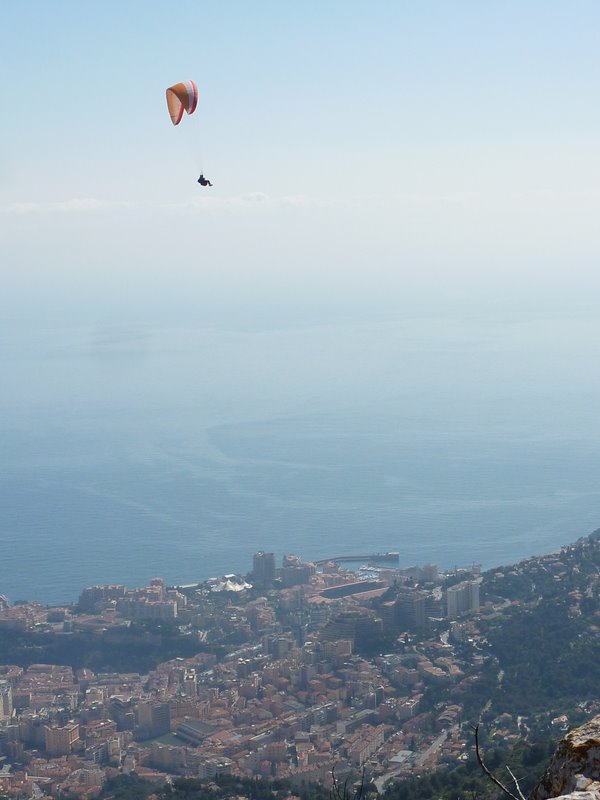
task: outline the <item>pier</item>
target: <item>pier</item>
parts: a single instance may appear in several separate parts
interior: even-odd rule
[[[399,566],[399,552],[394,551],[385,553],[376,553],[357,555],[344,555],[318,560],[313,562],[317,566],[322,566],[330,562],[338,563],[343,562],[355,562],[378,563],[392,563]]]

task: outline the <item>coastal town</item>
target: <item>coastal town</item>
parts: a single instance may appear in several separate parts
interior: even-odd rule
[[[225,774],[264,780],[285,779],[295,789],[338,776],[366,775],[379,792],[388,782],[454,766],[473,757],[472,717],[489,709],[485,693],[491,675],[495,684],[502,679],[481,627],[520,601],[511,598],[511,586],[531,575],[566,575],[575,556],[567,547],[561,552],[482,575],[477,565],[442,573],[433,564],[401,569],[394,553],[350,569],[341,558],[316,564],[288,555],[278,566],[273,553],[257,552],[249,575],[228,575],[190,586],[170,587],[160,578],[151,579],[148,586],[132,589],[120,584],[84,588],[75,606],[48,607],[38,603],[0,601],[0,634],[28,655],[18,664],[0,663],[0,794],[7,797],[67,796],[94,799],[109,778],[130,773],[161,786],[180,775],[215,781]],[[37,641],[50,642],[56,653],[84,641],[102,666],[102,650],[112,641],[124,659],[136,657],[136,642],[161,644],[167,632],[183,653],[136,671],[78,666],[78,657],[65,664],[35,659]],[[527,735],[527,720],[503,714],[491,718],[494,734],[505,744]],[[569,598],[575,615],[586,593],[578,591]],[[554,726],[566,725],[567,717],[551,720]],[[597,596],[597,579],[587,589]],[[596,539],[584,546],[599,551]]]

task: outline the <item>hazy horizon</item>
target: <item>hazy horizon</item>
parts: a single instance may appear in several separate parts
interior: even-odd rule
[[[600,270],[600,141],[598,3],[585,0],[570,8],[555,0],[502,3],[307,2],[298,7],[264,0],[215,4],[182,0],[175,37],[172,7],[163,1],[91,4],[29,0],[3,8],[4,119],[0,135],[0,469],[0,539],[10,556],[0,567],[0,595],[28,585],[58,599],[79,581],[133,579],[163,564],[169,581],[189,570],[203,545],[218,568],[242,568],[252,547],[308,551],[359,536],[366,525],[380,545],[432,560],[478,552],[482,560],[529,555],[588,533],[600,525],[596,488]],[[173,128],[165,106],[165,87],[192,77],[201,95],[197,114]],[[205,190],[195,183],[201,168],[215,186]],[[136,556],[119,552],[124,541]]]

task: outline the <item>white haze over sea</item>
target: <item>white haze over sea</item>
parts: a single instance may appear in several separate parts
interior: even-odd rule
[[[488,309],[354,315],[317,313],[296,319],[282,311],[263,314],[263,325],[218,324],[205,314],[201,322],[137,321],[3,322],[0,331],[0,367],[4,389],[0,392],[0,594],[52,603],[74,601],[86,584],[121,582],[137,587],[158,574],[171,583],[189,583],[227,572],[249,572],[254,551],[264,549],[312,558],[397,549],[403,566],[434,561],[442,568],[476,562],[487,568],[552,550],[600,527],[599,378],[595,354],[600,325],[592,310],[569,314],[495,311]]]
[[[116,581],[139,586],[158,573],[174,584],[251,568],[253,552],[261,548],[313,558],[354,551],[398,549],[403,565],[435,560],[441,567],[478,561],[487,567],[556,548],[600,526],[599,476],[600,138],[598,0],[506,2],[245,2],[180,2],[187,23],[171,38],[172,2],[34,2],[2,3],[3,122],[0,128],[0,594],[53,602],[75,600],[84,585]],[[201,95],[197,113],[174,128],[165,109],[165,87],[193,77]],[[195,181],[202,170],[215,186],[202,189]]]

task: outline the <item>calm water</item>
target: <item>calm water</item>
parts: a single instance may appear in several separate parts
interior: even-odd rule
[[[594,319],[526,318],[491,320],[412,319],[273,330],[182,329],[110,324],[38,330],[0,329],[0,366],[4,380],[0,395],[0,594],[52,603],[74,600],[83,586],[110,581],[142,586],[155,574],[183,584],[232,571],[249,571],[255,550],[266,549],[315,559],[346,552],[398,549],[404,565],[434,561],[443,567],[475,561],[488,567],[557,548],[600,526],[600,477],[597,355],[600,327]]]

